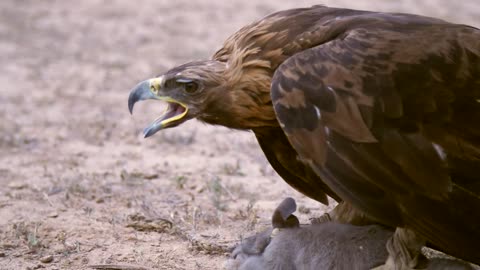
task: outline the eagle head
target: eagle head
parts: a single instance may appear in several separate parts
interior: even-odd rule
[[[278,125],[274,114],[270,96],[270,76],[263,76],[263,81],[258,74],[253,76],[240,69],[235,76],[229,69],[227,63],[213,60],[206,60],[187,63],[171,69],[159,76],[141,82],[132,89],[128,101],[128,106],[131,114],[136,102],[148,99],[162,100],[168,104],[165,112],[144,129],[144,136],[149,137],[160,130],[177,126],[188,120],[195,118],[208,123],[222,125],[230,128],[243,129],[249,129],[261,126]]]
[[[165,101],[168,105],[164,113],[143,131],[146,138],[163,129],[177,126],[184,122],[193,118],[208,118],[210,113],[216,114],[219,109],[219,105],[227,102],[228,95],[222,94],[225,93],[223,78],[223,73],[225,69],[225,64],[218,61],[195,61],[179,66],[169,70],[165,73],[154,78],[149,79],[139,83],[131,92],[128,101],[128,106],[131,114],[136,102],[141,100],[150,99],[155,99]]]

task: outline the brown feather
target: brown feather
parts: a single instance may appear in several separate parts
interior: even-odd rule
[[[345,29],[339,38],[303,51],[284,61],[276,71],[272,80],[272,100],[280,123],[293,147],[335,193],[372,217],[392,226],[404,226],[412,229],[446,252],[477,263],[480,259],[476,246],[480,238],[480,179],[472,168],[480,165],[480,126],[473,120],[480,115],[480,107],[476,101],[480,96],[480,31],[470,27],[451,24],[435,19],[402,14],[351,14],[347,11],[331,26]],[[437,153],[439,148],[444,154]]]

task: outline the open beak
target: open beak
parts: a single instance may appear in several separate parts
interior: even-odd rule
[[[128,107],[131,114],[135,103],[142,100],[154,99],[166,101],[168,105],[164,113],[150,124],[149,126],[144,129],[144,138],[148,137],[163,129],[176,126],[187,120],[185,116],[188,114],[188,107],[184,104],[171,98],[171,97],[161,95],[162,77],[147,80],[140,83],[131,90],[128,101]]]

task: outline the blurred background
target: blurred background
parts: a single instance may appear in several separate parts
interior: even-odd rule
[[[159,269],[218,269],[222,267],[228,248],[241,238],[267,226],[273,208],[286,196],[293,196],[299,202],[301,222],[307,223],[309,217],[321,215],[326,208],[294,191],[277,176],[263,156],[251,133],[204,125],[192,120],[178,128],[161,132],[149,139],[143,139],[140,134],[143,128],[163,111],[160,102],[145,102],[136,107],[134,116],[129,115],[127,105],[128,92],[136,83],[187,61],[209,58],[229,35],[244,25],[275,11],[318,4],[369,10],[413,13],[442,18],[449,21],[480,27],[480,1],[476,0],[392,0],[322,1],[231,1],[97,0],[70,1],[38,0],[1,0],[0,8],[0,269],[88,269],[91,264],[130,264]]]

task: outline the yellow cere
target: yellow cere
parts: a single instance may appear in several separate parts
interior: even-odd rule
[[[150,92],[151,90],[154,94],[158,94],[159,91],[162,86],[163,76],[162,77],[150,79],[149,81],[150,87]]]

